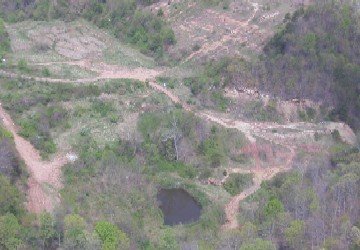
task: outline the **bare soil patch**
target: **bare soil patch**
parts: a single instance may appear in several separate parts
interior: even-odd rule
[[[277,27],[283,20],[286,14],[294,11],[303,3],[299,0],[289,1],[268,1],[270,0],[245,1],[239,0],[231,1],[227,8],[222,8],[222,6],[206,7],[202,4],[194,1],[171,1],[170,4],[164,0],[150,7],[153,12],[162,9],[166,17],[171,24],[176,34],[177,40],[177,44],[171,51],[174,57],[183,59],[184,61],[214,58],[237,55],[249,58],[259,53],[266,42],[274,33]]]
[[[31,177],[28,180],[28,184],[27,207],[30,212],[39,213],[45,211],[51,212],[55,206],[55,201],[59,201],[59,196],[55,195],[56,196],[51,195],[50,192],[45,189],[45,185],[49,185],[56,190],[61,188],[61,167],[68,162],[65,156],[58,155],[51,161],[43,161],[41,158],[39,153],[32,144],[17,134],[17,129],[9,114],[0,105],[0,116],[6,128],[13,134],[16,148],[28,168]]]

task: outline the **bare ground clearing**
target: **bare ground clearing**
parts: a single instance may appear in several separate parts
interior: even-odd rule
[[[281,24],[286,14],[294,11],[305,2],[300,0],[284,1],[276,1],[262,0],[252,1],[236,0],[232,1],[228,4],[216,6],[211,6],[205,5],[200,2],[185,0],[180,1],[178,0],[172,1],[162,0],[149,7],[152,12],[156,13],[161,9],[174,30],[177,38],[177,44],[169,52],[176,58],[180,58],[185,62],[190,60],[195,61],[207,58],[218,58],[230,55],[237,55],[245,57],[251,57],[259,52],[265,43],[274,33],[278,25]]]

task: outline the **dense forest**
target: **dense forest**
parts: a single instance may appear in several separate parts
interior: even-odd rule
[[[354,6],[332,2],[311,7],[305,10],[298,10],[289,20],[285,20],[284,28],[276,35],[265,48],[265,57],[263,61],[265,73],[261,78],[261,88],[265,91],[274,93],[283,98],[307,98],[317,101],[321,101],[325,105],[333,105],[334,109],[330,112],[331,119],[338,119],[346,122],[354,127],[359,128],[360,124],[360,83],[360,41],[360,16],[358,10]]]

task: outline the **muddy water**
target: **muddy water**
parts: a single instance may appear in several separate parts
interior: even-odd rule
[[[162,211],[164,218],[164,225],[170,225],[185,224],[197,221],[199,219],[201,212],[201,207],[199,203],[190,195],[186,191],[182,189],[160,189],[157,195],[157,199],[159,207]]]

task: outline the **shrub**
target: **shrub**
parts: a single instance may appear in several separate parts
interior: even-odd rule
[[[42,71],[42,75],[45,77],[50,77],[51,73],[50,75],[50,72],[48,68],[44,68]]]
[[[23,72],[24,72],[28,71],[28,67],[27,63],[25,59],[20,59],[18,63],[18,69]]]
[[[230,174],[225,184],[224,185],[225,190],[233,196],[238,194],[248,187],[253,184],[253,174]]]
[[[126,249],[129,247],[129,240],[125,233],[124,233],[115,225],[106,221],[100,221],[96,224],[95,229],[96,233],[99,237],[102,243],[102,249],[105,250]]]

